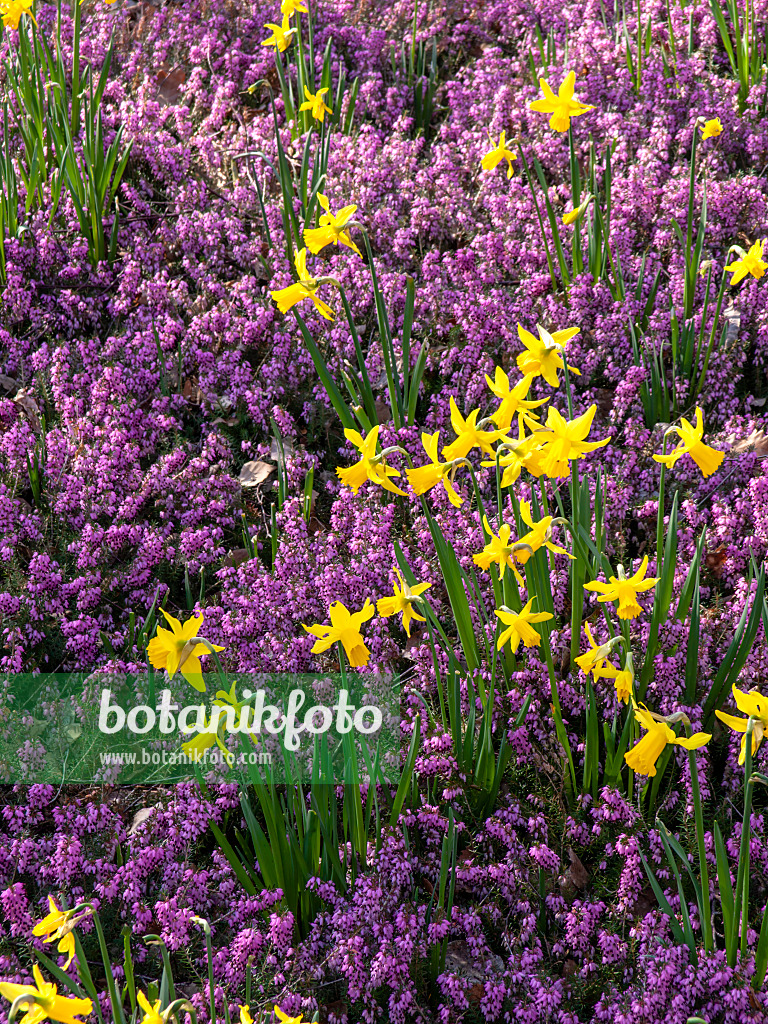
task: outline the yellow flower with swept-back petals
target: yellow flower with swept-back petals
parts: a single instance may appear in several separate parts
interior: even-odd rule
[[[549,407],[546,425],[533,435],[538,443],[541,453],[539,464],[546,475],[551,478],[566,477],[570,474],[569,462],[578,459],[590,452],[606,445],[610,442],[610,438],[592,442],[585,440],[589,433],[597,407],[593,404],[584,414],[568,422],[554,407]]]
[[[306,245],[313,254],[319,253],[325,246],[330,244],[347,246],[359,255],[362,255],[346,228],[357,209],[357,205],[351,205],[341,208],[336,215],[331,213],[328,199],[325,195],[318,193],[317,198],[320,205],[325,212],[319,219],[319,227],[314,229],[304,229],[304,240]]]
[[[742,738],[739,761],[739,766],[744,764],[746,753],[746,734],[749,718],[754,717],[752,737],[752,755],[754,756],[768,731],[768,698],[754,690],[747,692],[741,691],[733,683],[732,691],[737,707],[748,718],[738,718],[719,710],[715,712],[717,717],[736,732],[744,734]]]
[[[49,913],[33,927],[32,934],[36,936],[43,936],[46,943],[59,940],[57,948],[58,952],[68,957],[64,967],[66,971],[75,955],[75,937],[72,929],[77,921],[73,919],[72,911],[64,911],[59,908],[53,898],[49,894],[48,899]],[[76,920],[81,920],[84,914]]]
[[[165,1024],[161,1009],[161,1000],[159,999],[151,1004],[145,994],[139,990],[136,994],[138,1004],[144,1012],[144,1016],[141,1020],[140,1024]]]
[[[281,25],[270,23],[266,23],[264,27],[272,30],[272,35],[265,40],[261,42],[261,46],[270,46],[282,53],[287,49],[293,36],[297,30],[291,27],[288,14],[284,14]]]
[[[556,388],[560,385],[557,371],[564,369],[563,353],[567,341],[578,333],[580,329],[576,327],[554,332],[550,335],[542,326],[537,324],[538,338],[518,324],[518,335],[526,349],[517,356],[517,366],[525,375],[541,376],[551,386]],[[580,376],[580,370],[568,364],[568,371]]]
[[[701,137],[703,141],[710,138],[719,136],[722,132],[723,128],[719,118],[715,118],[706,121],[700,128],[702,135]]]
[[[410,639],[410,620],[426,621],[424,617],[416,613],[413,607],[414,603],[418,603],[422,594],[432,586],[431,582],[424,582],[410,586],[404,581],[398,568],[393,568],[401,587],[393,583],[394,594],[377,600],[377,610],[380,616],[386,618],[402,612],[402,626]]]
[[[585,653],[575,658],[575,662],[586,676],[592,674],[595,680],[606,677],[613,678],[618,670],[610,663],[609,659],[613,644],[609,642],[602,645],[598,645],[592,634],[589,624],[585,622],[585,631],[590,647]]]
[[[432,434],[422,433],[421,437],[424,450],[431,461],[427,465],[406,470],[406,476],[411,487],[417,495],[425,494],[441,482],[453,506],[458,508],[464,501],[453,486],[453,480],[458,460],[450,460],[441,464],[438,453],[439,431]]]
[[[303,1021],[303,1013],[300,1013],[298,1017],[290,1017],[281,1010],[276,1004],[274,1007],[274,1012],[281,1024],[306,1024]]]
[[[524,582],[515,564],[514,551],[514,543],[511,539],[511,525],[504,523],[500,526],[498,535],[494,534],[485,515],[483,521],[484,528],[490,539],[485,545],[482,552],[472,555],[475,565],[488,572],[491,564],[497,564],[499,571],[499,577],[503,577],[506,568],[510,568],[521,586]]]
[[[595,108],[584,104],[575,98],[575,72],[571,71],[563,81],[556,97],[545,79],[540,78],[540,86],[544,94],[544,99],[535,100],[529,104],[529,109],[538,112],[547,113],[552,115],[549,122],[550,127],[557,132],[566,132],[570,126],[570,118],[579,116]]]
[[[701,471],[705,478],[713,474],[720,466],[725,454],[702,443],[703,433],[703,414],[701,408],[696,407],[696,423],[694,427],[686,418],[681,418],[681,427],[675,427],[669,428],[678,433],[682,442],[670,453],[666,455],[653,455],[654,460],[664,464],[668,467],[673,467],[679,458],[686,454],[690,455]]]
[[[329,88],[320,88],[316,94],[312,94],[305,84],[304,91],[306,100],[299,108],[300,111],[310,111],[314,119],[322,123],[326,112],[332,114],[332,109],[325,104],[324,96],[329,92]]]
[[[295,12],[308,13],[307,7],[303,6],[300,0],[281,0],[281,13],[291,19]]]
[[[362,624],[374,616],[374,607],[367,597],[363,607],[358,613],[350,613],[343,603],[339,601],[332,603],[329,609],[330,625],[324,624],[302,625],[307,632],[318,638],[311,650],[315,654],[324,652],[337,642],[341,643],[352,666],[361,667],[368,663],[370,652],[366,646],[360,631]]]
[[[37,1024],[46,1019],[64,1024],[83,1024],[77,1014],[87,1015],[91,1013],[93,1007],[92,1000],[58,995],[56,984],[45,982],[37,963],[32,968],[35,986],[17,984],[4,982],[0,983],[0,994],[11,1003],[20,996],[25,995],[33,997],[35,1001],[27,1010],[18,1024]]]
[[[210,653],[204,644],[191,644],[192,640],[197,637],[204,622],[204,615],[189,618],[184,624],[161,608],[160,610],[171,627],[171,631],[158,627],[156,636],[148,645],[147,652],[151,665],[155,668],[166,669],[171,679],[179,670],[187,681],[199,692],[205,692],[200,658]],[[215,651],[223,651],[224,647],[210,644]]]
[[[524,421],[531,425],[535,425],[532,421],[537,421],[539,417],[531,411],[546,403],[548,399],[533,401],[526,400],[534,375],[529,373],[521,379],[514,387],[510,387],[509,377],[502,368],[496,366],[494,380],[486,374],[485,379],[490,390],[501,403],[493,414],[492,418],[497,427],[505,431],[509,430],[514,416],[518,414],[520,431]]]
[[[548,612],[532,613],[532,605],[536,597],[532,597],[518,614],[507,608],[494,611],[496,615],[508,628],[501,633],[497,642],[497,649],[501,650],[508,641],[510,643],[512,652],[515,653],[521,641],[526,647],[541,646],[541,635],[534,629],[532,624],[549,620],[554,617]]]
[[[584,585],[585,590],[599,593],[598,601],[602,603],[609,602],[618,602],[618,616],[623,619],[633,619],[641,614],[642,609],[637,600],[637,594],[652,589],[658,581],[658,577],[645,579],[648,563],[648,557],[644,556],[640,567],[634,575],[628,578],[624,576],[623,568],[619,566],[619,577],[610,576],[608,583],[594,581]]]
[[[494,145],[493,141],[489,133],[489,142],[492,148],[489,152],[484,155],[481,161],[481,166],[483,170],[488,171],[494,170],[502,160],[506,160],[508,165],[507,172],[507,179],[511,178],[514,172],[512,162],[517,160],[517,156],[508,149],[505,138],[505,132],[502,131],[497,145]]]
[[[656,762],[668,744],[674,744],[689,750],[697,749],[705,745],[711,738],[711,734],[696,733],[690,738],[678,737],[663,717],[654,715],[643,705],[638,706],[633,700],[635,718],[647,731],[633,748],[625,754],[625,761],[632,770],[645,776],[652,777],[656,776]]]
[[[491,444],[505,434],[504,430],[487,431],[476,426],[479,413],[479,409],[472,410],[465,420],[458,409],[452,395],[450,401],[451,423],[454,431],[457,435],[455,440],[442,449],[442,454],[448,460],[452,460],[466,457],[473,448],[478,447],[487,453],[492,453]]]
[[[0,17],[5,27],[18,31],[19,22],[22,15],[26,14],[34,21],[34,17],[31,12],[33,6],[34,0],[0,0]]]
[[[519,423],[519,435],[518,439],[506,438],[504,443],[513,445],[502,450],[498,457],[499,466],[504,469],[501,481],[501,487],[508,487],[518,479],[523,468],[527,469],[532,475],[538,478],[542,475],[541,460],[544,454],[537,439],[538,430],[526,437],[522,423]],[[496,458],[481,462],[481,466],[493,468],[496,466]]]
[[[308,274],[306,266],[307,250],[303,248],[295,254],[294,263],[299,281],[284,288],[270,292],[271,297],[276,303],[280,312],[285,313],[298,303],[308,298],[312,300],[315,307],[324,318],[331,321],[335,319],[333,311],[327,304],[317,297],[316,291],[319,286],[319,281]]]
[[[733,272],[730,283],[731,287],[737,284],[748,275],[752,275],[756,279],[762,278],[768,266],[768,262],[763,261],[763,250],[768,239],[762,239],[755,242],[746,253],[741,249],[739,249],[743,257],[724,267],[726,271]]]
[[[344,433],[347,440],[355,446],[361,454],[360,460],[350,467],[337,467],[337,474],[343,484],[350,487],[355,495],[367,480],[379,485],[390,492],[405,496],[405,492],[393,484],[389,478],[401,476],[399,471],[387,465],[383,460],[383,455],[377,455],[378,437],[380,426],[376,425],[364,439],[359,432],[350,428],[345,428]]]
[[[553,517],[548,515],[537,522],[532,520],[530,503],[523,500],[520,504],[520,513],[522,521],[530,528],[528,532],[519,538],[517,545],[526,545],[513,553],[514,557],[520,564],[525,565],[530,557],[542,547],[546,547],[551,553],[567,555],[572,560],[576,557],[571,555],[568,551],[552,542],[551,538]]]

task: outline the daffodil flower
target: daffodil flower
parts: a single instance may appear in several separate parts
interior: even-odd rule
[[[147,997],[140,989],[136,994],[137,1001],[144,1013],[143,1017],[140,1024],[165,1024],[161,1009],[161,1000],[159,999],[151,1005]]]
[[[748,718],[738,718],[719,710],[715,712],[717,717],[736,732],[744,734],[742,738],[738,765],[744,765],[746,753],[746,735],[749,718],[753,717],[752,745],[751,750],[753,757],[759,748],[768,729],[768,698],[764,696],[755,690],[748,692],[741,691],[733,683],[732,691],[738,710],[745,714]]]
[[[542,454],[540,464],[544,473],[550,478],[567,477],[570,471],[569,462],[580,458],[590,452],[606,445],[610,442],[610,437],[593,443],[585,440],[590,430],[597,406],[593,404],[584,414],[568,422],[555,408],[550,407],[545,426],[533,435],[539,443]]]
[[[575,73],[571,70],[562,83],[556,97],[545,79],[540,78],[540,86],[546,98],[533,101],[529,106],[531,110],[552,115],[549,122],[550,127],[557,132],[566,132],[570,126],[570,118],[582,115],[595,107],[586,105],[577,100],[574,95],[575,85]]]
[[[518,335],[526,349],[517,356],[517,366],[525,375],[541,376],[551,386],[555,388],[559,386],[558,370],[565,369],[562,353],[568,340],[580,332],[578,327],[570,328],[549,334],[544,328],[537,324],[539,339],[518,324]],[[580,375],[578,368],[568,365],[568,371]]]
[[[239,1016],[240,1024],[254,1024],[253,1019],[250,1013],[249,1003],[245,1005],[240,1005],[239,1008],[240,1013]]]
[[[420,602],[422,594],[432,586],[431,582],[424,582],[410,586],[402,578],[399,569],[392,568],[400,584],[399,589],[397,583],[393,584],[394,595],[379,599],[377,603],[377,610],[380,616],[386,618],[402,612],[402,626],[410,639],[410,620],[426,621],[424,617],[416,613],[413,607],[414,603]]]
[[[285,313],[298,303],[308,298],[312,300],[315,307],[324,318],[331,321],[335,319],[333,311],[328,305],[317,297],[316,290],[322,283],[335,282],[335,279],[326,277],[315,279],[308,275],[306,266],[307,250],[303,248],[295,254],[294,263],[299,281],[282,289],[271,291],[270,295],[277,305],[280,312]]]
[[[374,608],[367,597],[363,608],[357,613],[351,614],[343,603],[337,601],[331,604],[329,609],[330,625],[324,624],[302,625],[307,632],[318,638],[312,649],[313,654],[323,653],[337,642],[341,643],[352,666],[357,667],[365,666],[368,662],[370,653],[360,632],[361,625],[374,616]]]
[[[274,1012],[281,1024],[306,1024],[303,1021],[303,1015],[301,1012],[298,1017],[290,1017],[281,1010],[276,1004],[274,1007]]]
[[[725,267],[726,271],[733,272],[730,285],[734,286],[749,274],[760,280],[768,267],[768,263],[763,260],[763,249],[768,239],[756,241],[746,253],[739,247],[734,247],[742,254],[740,259]]]
[[[575,662],[586,676],[591,674],[595,680],[602,678],[614,678],[618,671],[614,665],[608,660],[614,647],[617,643],[621,642],[621,638],[616,638],[602,645],[598,645],[593,636],[588,622],[584,627],[590,647],[585,653],[575,658]]]
[[[45,982],[38,965],[34,964],[32,969],[35,986],[0,982],[0,994],[11,1003],[20,996],[25,995],[32,997],[34,1002],[21,1019],[20,1024],[37,1024],[46,1019],[66,1024],[83,1024],[77,1014],[87,1015],[92,1012],[93,1006],[91,999],[59,996],[55,984]]]
[[[715,118],[706,121],[700,128],[702,135],[702,141],[706,140],[706,139],[719,136],[722,132],[723,128],[719,118]]]
[[[670,453],[666,455],[653,455],[654,460],[672,468],[683,455],[689,454],[700,470],[705,478],[713,474],[720,466],[724,459],[724,454],[702,443],[703,433],[703,414],[701,408],[696,407],[696,423],[695,427],[685,418],[681,418],[681,427],[673,427],[669,430],[675,432],[681,437],[681,443]]]
[[[443,449],[442,454],[448,461],[466,457],[473,448],[477,447],[491,455],[492,451],[491,444],[506,434],[503,430],[491,431],[485,431],[477,426],[478,409],[473,410],[466,419],[460,414],[452,395],[450,401],[451,423],[457,438]]]
[[[497,564],[499,571],[499,577],[502,578],[506,568],[510,568],[521,586],[525,584],[515,564],[514,549],[514,544],[511,540],[511,526],[505,523],[500,526],[498,535],[494,534],[486,516],[483,516],[483,523],[485,530],[491,538],[485,545],[482,552],[472,555],[475,565],[488,572],[491,564]]]
[[[0,16],[5,27],[18,31],[20,19],[23,14],[26,14],[35,21],[34,17],[31,12],[35,0],[0,0]]]
[[[542,475],[541,460],[543,454],[539,446],[536,432],[526,437],[524,431],[523,422],[519,423],[519,437],[515,439],[506,438],[496,451],[494,460],[482,461],[481,466],[492,468],[496,466],[496,457],[500,467],[505,468],[501,480],[501,487],[508,487],[518,479],[523,468],[527,469],[533,476],[538,477]]]
[[[233,756],[224,743],[220,734],[223,733],[225,722],[219,717],[218,728],[213,728],[213,717],[209,716],[208,720],[204,722],[204,728],[192,738],[181,745],[182,750],[186,757],[195,762],[200,759],[205,751],[216,745],[221,751],[227,762]]]
[[[289,16],[284,14],[281,25],[270,23],[266,23],[264,27],[272,30],[272,35],[265,40],[261,42],[261,46],[271,46],[281,53],[285,51],[290,44],[292,37],[297,31],[295,28],[290,27]]]
[[[319,89],[317,93],[313,95],[305,84],[304,91],[306,100],[299,108],[300,111],[310,111],[314,119],[322,123],[326,112],[332,114],[332,109],[327,106],[323,98],[329,91],[328,88]]]
[[[493,414],[492,419],[497,426],[506,432],[510,429],[513,417],[518,414],[520,428],[522,431],[523,421],[530,423],[539,419],[532,411],[546,403],[548,399],[533,401],[526,400],[534,375],[529,373],[521,379],[514,387],[510,388],[509,378],[502,368],[496,366],[494,380],[486,374],[485,379],[490,390],[501,403]]]
[[[281,13],[290,19],[296,12],[308,13],[307,7],[303,6],[299,0],[281,0]]]
[[[542,547],[546,547],[552,553],[565,555],[573,560],[575,556],[571,555],[567,550],[553,543],[551,539],[552,533],[552,525],[555,521],[552,516],[547,516],[535,523],[532,519],[530,502],[522,501],[520,505],[520,513],[522,521],[530,527],[529,531],[518,539],[514,556],[520,564],[525,565],[530,557]],[[562,524],[564,520],[557,520],[557,524]]]
[[[593,194],[588,194],[583,202],[562,217],[562,223],[567,226],[581,220],[581,219],[594,198]]]
[[[690,738],[678,737],[668,723],[668,719],[650,712],[645,705],[638,706],[633,699],[632,704],[635,711],[635,719],[648,731],[631,750],[625,754],[626,763],[633,771],[648,777],[654,777],[656,773],[656,762],[668,744],[674,744],[689,750],[697,749],[705,745],[711,738],[711,734],[696,733]]]
[[[391,483],[389,477],[400,477],[400,472],[384,462],[385,453],[376,454],[380,426],[376,425],[364,439],[359,432],[347,427],[344,431],[345,436],[361,453],[361,459],[351,467],[337,467],[337,473],[343,485],[349,486],[356,496],[362,484],[369,480],[381,486],[390,492],[405,496],[405,492]]]
[[[508,628],[501,633],[497,642],[497,649],[501,650],[508,641],[510,643],[512,652],[516,652],[521,641],[526,647],[541,646],[541,635],[533,628],[533,624],[554,618],[549,612],[532,613],[532,605],[536,597],[532,597],[521,611],[517,613],[505,607],[495,611],[496,615]]]
[[[645,579],[649,559],[645,555],[638,571],[632,576],[626,579],[622,565],[618,567],[619,578],[611,576],[608,583],[594,581],[584,585],[585,590],[599,593],[598,601],[602,603],[609,602],[618,602],[618,616],[623,619],[633,619],[641,614],[642,609],[637,600],[637,594],[652,589],[658,581],[658,577]]]
[[[197,637],[204,622],[204,615],[188,619],[184,624],[160,608],[160,610],[171,627],[171,631],[158,627],[155,639],[151,640],[147,648],[147,653],[152,667],[160,669],[165,668],[171,679],[179,670],[192,687],[201,692],[205,692],[200,657],[210,653],[207,645],[190,643]],[[211,643],[211,646],[216,651],[223,651],[223,647]]]
[[[69,967],[75,954],[75,937],[72,929],[88,914],[82,914],[75,917],[71,911],[66,911],[59,909],[53,898],[49,894],[48,899],[49,913],[33,927],[32,934],[36,936],[43,936],[46,943],[60,940],[57,948],[58,952],[67,956],[66,962],[63,966],[65,970]]]
[[[357,209],[357,205],[351,205],[341,208],[336,215],[331,213],[328,199],[318,192],[317,198],[320,205],[325,212],[319,219],[319,227],[315,229],[304,229],[304,240],[306,245],[313,254],[317,254],[326,246],[330,244],[347,246],[362,257],[360,251],[352,239],[346,227]]]
[[[506,160],[508,165],[507,174],[508,179],[513,176],[513,167],[512,162],[518,158],[507,148],[505,138],[505,132],[502,131],[497,145],[494,145],[493,141],[489,133],[489,142],[492,148],[489,152],[484,155],[481,161],[481,168],[486,171],[491,171],[495,169],[501,161]]]
[[[442,483],[453,506],[458,508],[463,503],[463,499],[458,493],[453,485],[454,476],[458,465],[463,462],[463,459],[451,460],[443,463],[439,461],[438,449],[439,441],[439,431],[432,434],[422,433],[421,438],[423,447],[430,461],[427,465],[406,470],[406,476],[411,487],[417,495],[425,494],[438,484]]]

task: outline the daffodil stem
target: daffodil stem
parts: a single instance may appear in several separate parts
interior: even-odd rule
[[[702,895],[702,927],[705,950],[709,952],[713,951],[714,946],[710,900],[709,879],[704,832],[702,803],[699,783],[696,751],[688,751],[690,769],[692,797],[693,801]],[[685,725],[686,734],[690,740],[692,733],[690,723],[686,720]]]
[[[745,786],[742,828],[737,877],[734,912],[741,915],[740,949],[742,956],[746,956],[747,946],[750,860],[751,856],[750,838],[751,830],[751,808],[753,787],[752,770],[752,739],[755,720],[751,715],[748,721],[745,736]]]
[[[699,376],[693,392],[690,397],[690,401],[694,402],[701,390],[706,376],[711,355],[715,341],[725,289],[727,272],[724,268],[722,273],[715,313],[708,344]]]
[[[210,923],[205,919],[197,916],[194,920],[203,928],[205,935],[207,958],[209,993],[210,1020],[214,1023],[217,1019],[215,1001],[215,993],[213,969],[213,956]]]
[[[661,462],[657,514],[656,537],[656,575],[661,576],[662,556],[664,538],[664,512],[666,464]],[[667,450],[667,436],[665,431],[663,439],[662,455],[666,456]]]
[[[426,614],[425,617],[426,623],[429,634],[433,661],[433,665],[437,684],[441,715],[441,722],[444,730],[448,727],[447,723],[444,692],[441,673],[439,669],[439,664],[435,640],[429,613],[431,611],[424,601]]]
[[[112,1011],[115,1024],[125,1024],[125,1018],[122,1003],[118,996],[110,958],[103,929],[98,912],[92,905],[88,904],[91,908],[106,978]]]

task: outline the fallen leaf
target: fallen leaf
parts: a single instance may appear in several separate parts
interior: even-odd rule
[[[239,548],[230,552],[223,560],[222,565],[226,567],[236,567],[250,559],[250,552],[244,548]]]
[[[42,426],[37,405],[30,392],[20,389],[12,401],[18,405],[28,420],[33,430],[37,433],[42,433]]]
[[[158,92],[157,97],[161,106],[177,104],[182,94],[182,88],[186,81],[186,72],[180,68],[169,68],[165,65],[161,65],[160,70],[155,73],[155,79],[158,85]]]
[[[712,551],[707,553],[705,557],[705,566],[709,569],[716,575],[720,576],[724,564],[728,557],[726,545],[722,544]]]
[[[582,889],[586,887],[589,876],[587,871],[583,864],[572,848],[568,848],[568,853],[570,861],[570,866],[567,871],[566,874],[577,888]]]
[[[17,387],[17,383],[15,379],[0,373],[0,384],[4,389],[9,391],[13,390]]]
[[[239,477],[239,482],[243,488],[248,488],[257,486],[266,481],[275,468],[273,464],[258,460],[245,463],[241,469]]]
[[[154,807],[145,807],[140,809],[134,814],[131,825],[128,831],[128,835],[132,835],[136,833],[143,822],[147,820],[151,816],[155,809]]]

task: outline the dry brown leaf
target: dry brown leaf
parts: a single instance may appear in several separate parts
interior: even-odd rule
[[[258,460],[245,463],[240,471],[239,480],[241,487],[246,488],[254,487],[265,482],[275,469],[273,464]]]
[[[140,809],[134,814],[131,825],[128,831],[128,835],[132,835],[136,833],[143,822],[147,820],[151,816],[155,809],[154,807],[145,807]]]
[[[182,88],[186,81],[187,76],[185,71],[179,67],[169,68],[163,64],[155,74],[155,79],[158,85],[158,92],[157,97],[161,106],[178,104],[182,94]]]
[[[20,389],[12,401],[19,406],[29,422],[33,430],[37,433],[42,433],[42,426],[37,405],[30,392]]]

